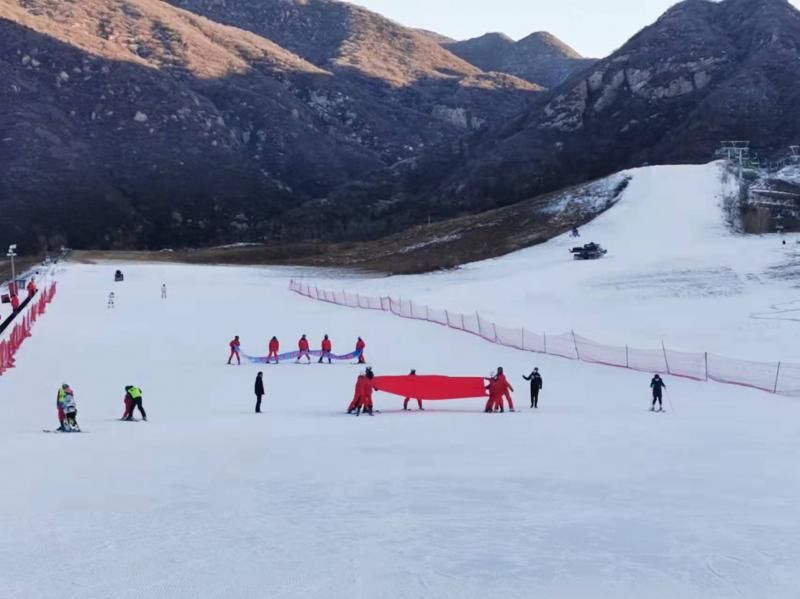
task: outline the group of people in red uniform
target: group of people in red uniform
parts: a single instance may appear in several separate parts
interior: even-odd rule
[[[374,374],[371,367],[367,367],[365,371],[358,376],[353,399],[348,407],[347,414],[355,414],[357,417],[362,412],[370,415],[374,415],[372,394],[376,389],[373,384]]]
[[[329,364],[332,363],[333,349],[332,341],[326,333],[321,342],[321,355],[317,363],[322,363],[326,358]],[[310,344],[308,340],[307,335],[303,334],[298,342],[297,362],[304,358],[311,364]],[[277,365],[280,360],[280,343],[275,335],[269,340],[267,363],[272,363],[273,359]],[[230,365],[235,357],[237,364],[241,364],[240,354],[241,352],[241,343],[238,334],[234,339],[229,342],[230,353],[227,363]],[[362,364],[366,363],[364,352],[366,345],[362,338],[358,336],[355,348],[355,352],[358,357],[358,363]]]
[[[490,413],[497,411],[504,412],[504,397],[508,402],[509,411],[515,411],[511,394],[514,390],[512,386],[508,381],[505,375],[502,367],[498,367],[491,377],[487,379],[488,383],[486,387],[489,393],[489,398],[486,403],[485,412]]]

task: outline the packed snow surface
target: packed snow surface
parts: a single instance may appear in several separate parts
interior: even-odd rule
[[[308,274],[296,270],[112,264],[60,266],[58,295],[17,355],[17,367],[0,377],[4,422],[0,438],[5,480],[0,490],[0,596],[5,599],[184,598],[466,599],[509,598],[795,599],[800,581],[800,401],[736,387],[666,378],[666,414],[649,413],[649,375],[515,351],[436,325],[304,299],[287,291],[288,278]],[[672,287],[690,289],[685,276],[669,284],[620,285],[639,273],[710,269],[713,257],[693,250],[700,243],[725,266],[730,252],[758,272],[780,254],[775,239],[753,240],[751,247],[728,235],[701,194],[695,211],[680,218],[654,200],[646,222],[617,240],[623,220],[643,216],[629,190],[619,205],[583,232],[614,249],[608,260],[584,265],[568,261],[566,239],[447,275],[336,282],[343,287],[363,286],[378,294],[389,283],[409,298],[424,290],[443,301],[542,318],[547,325],[565,324],[570,311],[597,302],[602,324],[616,317],[623,333],[636,334],[638,316],[647,308],[658,333],[679,321],[676,312],[711,300],[707,294],[670,294]],[[421,373],[482,376],[502,364],[516,387],[517,413],[483,414],[483,400],[426,403],[426,411],[402,412],[402,399],[376,393],[376,416],[345,416],[359,365],[226,366],[228,340],[240,334],[245,352],[263,356],[272,334],[289,350],[305,332],[315,345],[328,332],[337,351],[350,350],[359,334],[367,341],[366,356],[378,374]],[[751,283],[736,269],[730,276],[742,287],[698,276],[715,289],[745,289],[716,299],[787,298],[781,281]],[[55,393],[62,381],[74,388],[83,434],[43,434],[56,426]],[[711,167],[636,173],[631,190],[675,176],[712,187]],[[149,422],[120,422],[124,385],[141,386]],[[691,346],[707,341],[705,317],[734,323],[733,310],[724,302],[717,315],[710,309],[682,332]],[[530,409],[523,374],[539,366],[545,382],[538,412]],[[259,368],[265,372],[265,414],[254,415],[253,381]],[[730,354],[744,353],[757,330],[746,328],[748,339],[729,334]],[[667,229],[680,236],[667,246],[659,234]],[[563,291],[592,292],[581,303]],[[125,283],[112,283],[116,268],[125,271]],[[169,299],[160,299],[161,283],[167,282]],[[117,307],[105,308],[113,289]]]
[[[713,353],[750,360],[800,362],[798,313],[777,315],[775,306],[798,298],[797,277],[786,277],[786,269],[800,260],[800,235],[745,236],[734,234],[727,225],[723,205],[735,192],[735,176],[727,175],[718,162],[707,165],[649,167],[625,172],[632,178],[617,205],[580,230],[580,239],[565,235],[547,243],[497,259],[471,264],[452,272],[409,277],[393,277],[348,284],[349,291],[411,299],[433,307],[468,313],[476,311],[499,324],[554,334],[573,331],[604,344],[659,348],[663,339],[667,346],[678,350]],[[567,250],[592,241],[608,249],[608,255],[599,261],[575,262]],[[314,278],[320,287],[330,287],[333,282]],[[752,316],[774,313],[769,322]]]

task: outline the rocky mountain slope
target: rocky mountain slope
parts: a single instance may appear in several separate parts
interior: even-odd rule
[[[464,41],[444,43],[444,47],[459,57],[483,70],[509,73],[548,88],[557,86],[577,71],[591,66],[597,60],[584,58],[572,48],[548,32],[536,32],[517,42],[504,34],[496,33],[489,33],[477,38]]]
[[[276,215],[379,168],[420,154],[424,149],[459,138],[465,131],[503,120],[528,105],[538,88],[513,76],[485,73],[445,51],[433,40],[357,9],[354,20],[315,22],[306,14],[296,29],[287,24],[280,42],[217,22],[158,0],[6,0],[0,4],[0,235],[30,248],[46,245],[159,247],[258,238],[279,234]],[[335,12],[344,6],[329,2],[288,3],[236,0],[239,6],[292,8]],[[299,40],[311,40],[299,56]]]
[[[531,110],[502,127],[478,133],[454,147],[403,164],[367,182],[346,187],[323,206],[311,204],[308,212],[296,211],[286,217],[292,228],[302,232],[317,218],[325,218],[328,232],[348,238],[368,229],[376,236],[420,222],[507,205],[553,190],[646,163],[707,162],[722,139],[750,139],[762,155],[781,152],[800,138],[800,121],[796,118],[800,89],[800,13],[786,0],[725,0],[716,4],[705,0],[685,0],[666,12],[656,23],[640,32],[619,50],[587,71],[580,72],[535,102]]]

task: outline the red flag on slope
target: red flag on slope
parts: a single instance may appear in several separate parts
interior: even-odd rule
[[[443,400],[477,398],[486,397],[485,383],[482,377],[452,377],[433,375],[377,376],[372,381],[373,386],[380,391],[404,397],[418,398],[424,400]]]

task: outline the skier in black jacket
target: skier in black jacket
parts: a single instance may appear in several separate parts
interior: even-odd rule
[[[524,380],[530,381],[531,407],[538,409],[538,403],[539,393],[543,386],[543,380],[537,368],[534,368],[533,372],[528,376],[523,376]]]
[[[666,387],[666,385],[659,375],[655,374],[651,382],[650,386],[652,390],[653,397],[652,406],[650,411],[656,411],[656,401],[659,405],[658,411],[663,411],[662,399],[663,395],[663,391]]]
[[[257,399],[255,409],[255,413],[261,413],[261,404],[262,398],[265,393],[263,381],[263,373],[259,371],[255,380],[254,391]]]

